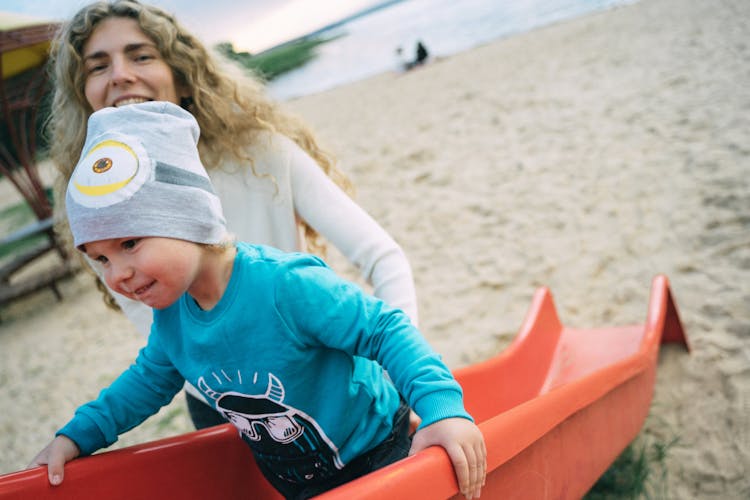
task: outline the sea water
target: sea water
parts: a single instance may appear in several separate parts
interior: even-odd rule
[[[508,36],[560,21],[635,1],[631,0],[404,0],[320,33],[324,37],[339,37],[317,47],[317,56],[305,65],[281,76],[269,84],[269,92],[273,97],[282,100],[322,91],[384,72],[400,70],[401,61],[414,59],[416,41],[421,40],[428,50],[430,57],[444,57]],[[400,57],[397,52],[399,46],[402,51]]]

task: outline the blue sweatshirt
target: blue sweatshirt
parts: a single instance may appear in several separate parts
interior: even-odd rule
[[[237,428],[258,459],[282,477],[329,476],[356,457],[378,445],[391,431],[393,416],[399,404],[399,391],[422,419],[422,427],[449,417],[471,418],[463,407],[461,388],[446,367],[402,311],[394,309],[339,277],[316,256],[283,252],[268,247],[239,243],[230,281],[219,303],[209,311],[201,310],[188,293],[164,310],[155,310],[151,336],[133,364],[93,401],[78,408],[73,419],[58,432],[75,441],[84,456],[115,442],[118,435],[134,427],[172,400],[187,380],[201,391],[208,401]],[[384,367],[393,383],[384,375]]]

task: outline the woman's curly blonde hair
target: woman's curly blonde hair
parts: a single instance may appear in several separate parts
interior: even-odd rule
[[[172,15],[156,7],[140,3],[135,0],[117,0],[110,2],[102,1],[90,4],[78,11],[70,21],[62,25],[53,42],[51,57],[55,88],[49,125],[51,156],[60,174],[56,187],[57,213],[63,213],[64,190],[81,153],[85,141],[87,120],[93,111],[84,94],[85,74],[82,55],[84,45],[101,21],[114,17],[134,19],[144,33],[154,41],[164,60],[172,70],[177,85],[190,91],[192,102],[185,108],[195,116],[201,131],[198,147],[202,161],[208,170],[217,169],[226,161],[240,161],[253,168],[252,158],[247,155],[248,146],[257,141],[263,132],[277,132],[290,138],[311,156],[328,176],[346,192],[351,193],[352,186],[348,178],[336,167],[333,157],[318,145],[311,131],[297,118],[284,110],[266,95],[264,82],[259,78],[229,63],[216,53],[210,53],[202,43],[182,27]],[[325,245],[319,234],[304,222],[300,221],[308,251],[325,253]],[[110,297],[105,299],[110,306],[114,304]],[[63,233],[69,233],[63,224]]]

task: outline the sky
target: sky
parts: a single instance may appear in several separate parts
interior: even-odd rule
[[[175,15],[182,24],[209,45],[221,42],[231,42],[237,51],[258,52],[277,44],[313,31],[376,4],[382,0],[153,0],[147,2],[154,4]],[[0,11],[20,13],[46,19],[61,20],[71,17],[80,7],[89,4],[90,0],[0,0]]]

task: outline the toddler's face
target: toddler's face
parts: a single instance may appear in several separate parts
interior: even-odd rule
[[[103,240],[84,244],[83,249],[88,257],[102,265],[104,279],[112,290],[134,300],[140,301],[152,308],[161,309],[168,307],[192,286],[199,274],[202,252],[201,247],[195,243],[170,238],[152,237],[135,238],[129,237]]]

